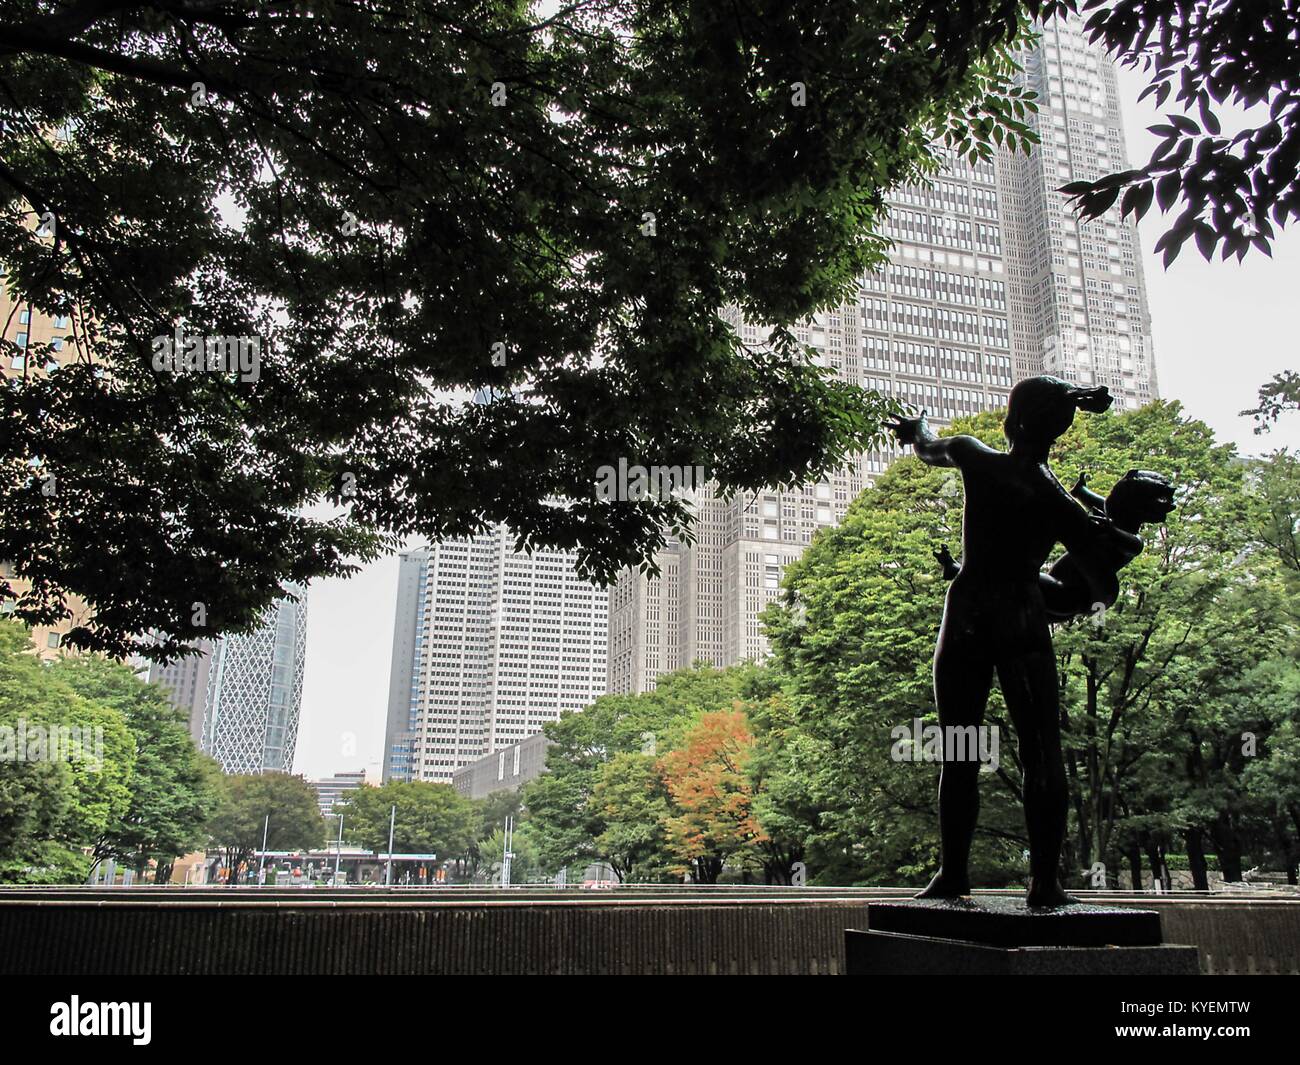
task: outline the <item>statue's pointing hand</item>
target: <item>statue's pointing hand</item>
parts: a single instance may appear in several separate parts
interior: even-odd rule
[[[922,427],[926,426],[926,411],[922,410],[920,416],[912,418],[894,415],[887,420],[886,426],[895,436],[899,443],[906,445],[914,445],[919,437]]]

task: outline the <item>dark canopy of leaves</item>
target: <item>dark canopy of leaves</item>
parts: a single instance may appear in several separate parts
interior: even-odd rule
[[[1240,260],[1252,245],[1268,255],[1275,229],[1300,216],[1300,0],[1028,0],[1026,7],[1043,18],[1083,13],[1090,38],[1101,43],[1127,66],[1140,67],[1150,81],[1142,96],[1154,95],[1158,107],[1172,97],[1183,113],[1167,113],[1167,122],[1150,128],[1163,139],[1143,167],[1065,186],[1085,221],[1103,214],[1120,196],[1121,213],[1140,219],[1155,200],[1164,213],[1179,205],[1182,212],[1155,246],[1169,266],[1189,238],[1208,261],[1219,248],[1222,260],[1234,254]],[[1225,136],[1217,108],[1229,101],[1236,106],[1267,108],[1267,120]]]
[[[583,571],[599,581],[643,560],[688,516],[678,499],[600,503],[592,487],[602,464],[703,465],[727,489],[808,479],[875,436],[883,401],[832,381],[781,328],[761,351],[740,343],[721,309],[782,327],[834,302],[883,254],[876,224],[884,189],[932,168],[935,139],[977,154],[1024,136],[1025,99],[1007,86],[1007,48],[1022,24],[1015,0],[973,0],[960,6],[914,0],[756,0],[745,5],[629,0],[570,4],[544,22],[521,0],[317,0],[311,4],[0,0],[0,258],[17,305],[71,318],[76,360],[49,375],[32,371],[0,396],[0,552],[30,584],[17,609],[28,623],[54,620],[70,590],[94,603],[94,624],[73,631],[70,643],[120,654],[135,649],[130,634],[155,629],[173,637],[147,654],[173,654],[186,638],[248,626],[286,582],[338,573],[413,534],[441,539],[507,520],[523,545],[577,546]],[[181,325],[191,334],[261,338],[260,375],[157,372],[151,344]]]

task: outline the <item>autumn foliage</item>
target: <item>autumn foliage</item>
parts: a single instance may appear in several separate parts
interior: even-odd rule
[[[717,711],[703,714],[687,734],[681,747],[663,756],[658,765],[677,813],[666,820],[668,850],[681,864],[681,872],[689,871],[698,883],[715,883],[725,863],[739,864],[767,838],[752,810],[753,786],[745,768],[753,753],[755,739],[746,717],[738,702],[731,711]]]

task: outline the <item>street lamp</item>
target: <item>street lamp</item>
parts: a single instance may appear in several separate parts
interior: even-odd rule
[[[265,861],[269,828],[269,812],[264,820],[264,833],[259,863],[258,878],[258,886],[264,885],[265,869]]]
[[[339,813],[339,829],[336,850],[336,858],[334,868],[333,886],[338,886],[339,872],[339,867],[341,855],[341,848],[343,835],[343,825],[344,815]]]

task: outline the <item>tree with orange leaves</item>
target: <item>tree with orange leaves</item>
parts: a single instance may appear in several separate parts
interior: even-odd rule
[[[680,746],[660,759],[660,770],[676,811],[666,822],[668,850],[697,883],[716,883],[726,862],[759,862],[757,848],[766,838],[752,810],[753,789],[745,767],[753,754],[754,736],[739,702],[729,711],[714,711],[703,714],[685,735]]]

